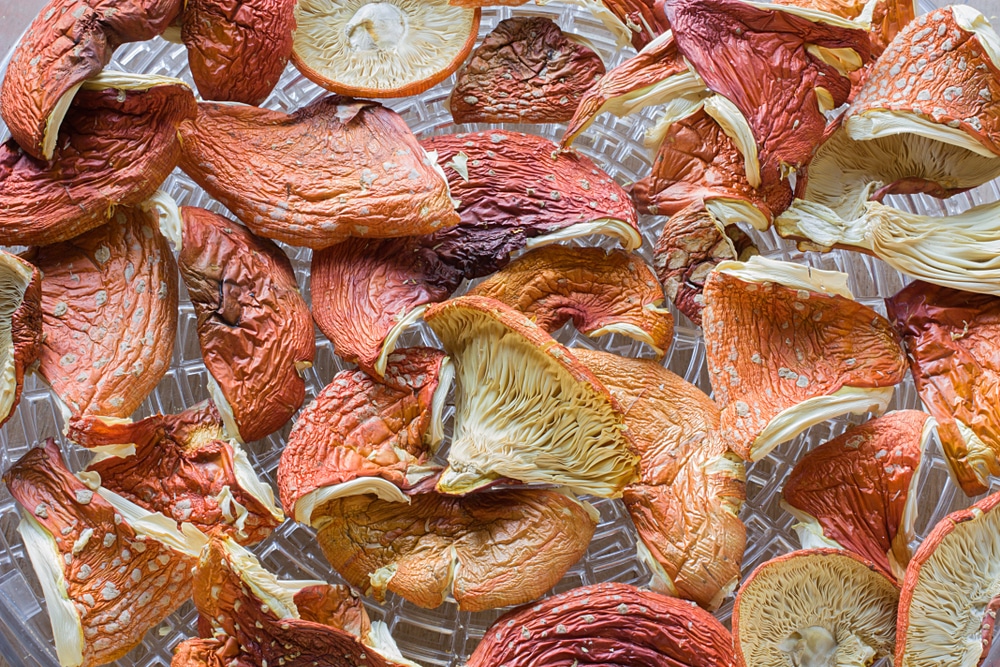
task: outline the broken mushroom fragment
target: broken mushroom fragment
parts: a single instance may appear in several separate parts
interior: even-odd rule
[[[41,287],[42,276],[37,268],[15,255],[0,250],[0,373],[0,427],[9,420],[20,400],[25,371],[34,365],[41,353],[42,334]]]
[[[690,603],[620,583],[603,583],[574,589],[507,613],[492,624],[468,661],[467,667],[559,667],[573,663],[580,665],[661,665],[673,667],[719,667],[731,664],[733,659],[732,637],[727,629],[711,615]]]
[[[647,343],[661,359],[673,338],[673,320],[668,311],[662,308],[663,292],[653,273],[640,257],[620,250],[608,252],[600,248],[551,245],[529,251],[500,271],[472,288],[467,294],[496,299],[522,312],[548,333],[553,333],[570,320],[581,333],[594,337],[612,333],[618,333]]]
[[[143,635],[187,600],[191,593],[191,570],[206,538],[187,523],[181,526],[159,514],[149,512],[102,488],[92,489],[81,482],[65,467],[58,446],[50,438],[44,446],[30,450],[4,474],[4,482],[21,507],[19,531],[45,598],[59,662],[64,667],[87,667],[105,664],[122,657],[141,642]]]
[[[906,360],[898,337],[887,320],[868,307],[854,301],[846,285],[846,274],[757,257],[745,262],[722,262],[705,282],[703,321],[708,369],[715,399],[722,410],[721,437],[746,460],[758,461],[778,445],[792,439],[811,426],[846,413],[883,412],[906,371]]]
[[[305,77],[330,91],[344,95],[371,98],[389,98],[416,95],[439,83],[455,72],[471,51],[478,35],[481,10],[450,6],[447,0],[354,0],[350,3],[331,0],[299,0],[295,9],[295,28],[292,62]]]
[[[312,365],[315,352],[315,334],[308,306],[300,294],[290,260],[274,242],[255,236],[244,227],[208,210],[192,207],[182,207],[183,239],[178,264],[197,317],[198,336],[204,362],[216,384],[212,392],[221,395],[217,400],[232,435],[246,442],[260,439],[280,429],[302,405],[305,397],[305,383],[300,374]]]
[[[183,148],[180,167],[200,186],[230,209],[253,233],[297,246],[322,249],[351,237],[390,237],[430,233],[459,223],[444,176],[436,163],[422,148],[398,114],[376,103],[326,96],[290,114],[250,106],[200,103],[196,118],[180,124],[179,135]]]
[[[594,51],[560,30],[554,22],[544,17],[515,17],[501,21],[473,53],[468,63],[459,71],[457,82],[449,98],[448,105],[455,123],[490,122],[540,123],[564,122],[572,118],[582,93],[599,80],[605,72],[604,64]]]
[[[804,548],[831,547],[846,549],[873,563],[883,574],[902,580],[910,555],[909,543],[915,538],[914,527],[918,511],[916,490],[924,451],[936,423],[929,414],[913,410],[891,412],[850,429],[807,454],[799,460],[785,481],[782,506],[801,522],[794,527]]]
[[[899,590],[893,581],[877,571],[874,564],[849,552],[831,549],[814,549],[793,552],[766,562],[755,570],[739,590],[733,612],[733,636],[736,649],[736,664],[740,667],[785,667],[792,665],[858,666],[871,664],[893,654],[896,631],[896,614]]]

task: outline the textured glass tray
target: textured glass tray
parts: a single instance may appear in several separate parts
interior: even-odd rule
[[[18,535],[16,505],[5,487],[0,486],[0,654],[12,665],[57,666],[44,600]],[[798,548],[791,517],[778,506],[784,478],[801,454],[865,418],[852,416],[819,425],[747,469],[747,501],[741,516],[749,531],[743,574],[770,558]],[[459,667],[500,611],[468,614],[449,601],[435,610],[423,610],[391,594],[385,605],[366,600],[372,617],[387,622],[404,655],[425,665]],[[649,573],[635,558],[635,533],[620,501],[596,500],[602,519],[587,554],[556,587],[556,592],[601,581],[618,581],[641,585],[648,581]],[[877,258],[837,251],[828,254],[802,253],[772,233],[752,233],[763,255],[846,272],[857,299],[884,314],[883,299],[899,290],[907,280]],[[603,114],[574,146],[599,164],[623,185],[649,173],[650,153],[643,145],[643,135],[657,114],[649,108],[642,114],[622,120]],[[192,308],[182,285],[179,327],[170,371],[134,416],[177,412],[208,397]],[[82,467],[89,455],[61,439],[62,421],[50,392],[35,376],[28,376],[18,410],[0,433],[0,465],[4,469],[47,436],[59,439],[74,469]],[[287,522],[255,550],[265,566],[282,577],[339,580],[323,556],[310,529]],[[563,30],[585,36],[611,69],[632,54],[632,50],[618,51],[610,34],[589,13],[559,4],[541,7],[484,10],[480,37],[485,36],[501,19],[514,15],[540,15],[554,19]],[[971,503],[950,480],[936,440],[920,486],[919,537],[944,515]],[[115,664],[140,667],[169,664],[175,644],[195,634],[196,611],[190,601],[148,634],[141,645]],[[184,47],[158,40],[125,46],[117,52],[111,68],[175,76],[191,82]],[[418,136],[454,131],[445,103],[455,77],[416,97],[388,101]],[[710,391],[700,330],[676,312],[676,337],[664,363],[684,378]],[[893,205],[928,214],[956,213],[975,204],[1000,199],[996,182],[943,202],[925,197],[891,198]],[[325,93],[289,66],[264,107],[294,111]],[[309,402],[344,365],[333,353],[331,344],[317,331],[316,362],[306,375]],[[570,324],[556,336],[569,345],[596,347],[625,355],[650,356],[648,347],[616,335],[595,340],[577,335]],[[258,471],[272,483],[288,427],[246,447]],[[178,170],[162,186],[181,204],[202,206],[226,214],[221,204],[212,200]],[[287,247],[304,294],[308,297],[311,250]],[[647,216],[642,219],[643,248],[639,251],[648,262],[663,219]],[[889,409],[921,408],[909,376],[898,388]],[[506,126],[556,140],[562,135],[562,125]],[[401,338],[400,345],[437,344],[427,328],[415,328]],[[730,598],[717,615],[728,624],[732,603]],[[463,132],[490,126],[466,125]],[[988,664],[1000,663],[997,650]]]

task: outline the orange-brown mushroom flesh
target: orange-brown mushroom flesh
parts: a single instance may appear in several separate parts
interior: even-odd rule
[[[42,334],[41,285],[42,276],[38,269],[20,257],[0,250],[0,349],[0,419],[0,427],[10,419],[20,400],[26,370],[34,364],[41,353]]]

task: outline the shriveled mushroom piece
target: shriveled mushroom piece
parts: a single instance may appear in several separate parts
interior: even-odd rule
[[[640,456],[640,480],[626,488],[623,498],[642,541],[638,555],[655,573],[650,587],[663,593],[689,599],[710,610],[716,609],[738,584],[747,531],[737,516],[746,497],[744,464],[717,436],[719,409],[705,393],[657,363],[583,349],[572,351],[609,389],[624,411],[625,422],[634,436]]]
[[[894,664],[898,667],[929,667],[939,665],[959,667],[978,667],[990,664],[986,660],[993,642],[997,610],[1000,605],[1000,513],[1000,494],[992,494],[968,508],[948,515],[933,528],[921,544],[907,569],[900,596]]]
[[[69,423],[66,435],[75,442],[98,452],[87,468],[87,473],[96,473],[101,486],[150,511],[160,513],[181,523],[190,523],[206,534],[221,533],[232,537],[242,544],[252,544],[264,540],[285,518],[276,506],[270,487],[259,479],[248,457],[238,444],[226,439],[222,419],[213,403],[206,402],[174,415],[155,415],[136,422],[89,416],[73,418]]]
[[[32,449],[4,474],[4,482],[21,507],[21,520],[18,529],[44,595],[58,658],[63,667],[97,666],[119,659],[140,643],[145,632],[159,623],[191,596],[191,571],[206,538],[187,523],[178,530],[176,522],[159,514],[151,513],[106,490],[87,487],[66,468],[57,445],[50,438],[43,447]]]
[[[290,260],[274,242],[255,236],[244,227],[205,209],[185,207],[181,211],[183,222],[183,241],[178,263],[197,317],[198,336],[205,365],[216,384],[212,389],[232,435],[244,441],[260,439],[280,429],[302,405],[305,397],[305,382],[299,374],[312,365],[315,352],[315,333],[308,305],[300,294]]]
[[[854,21],[860,27],[868,30],[871,43],[872,57],[878,57],[898,33],[911,21],[915,18],[915,8],[913,0],[778,0],[775,4],[820,11]]]
[[[328,560],[350,584],[382,601],[389,590],[422,607],[435,608],[451,595],[462,610],[479,611],[532,601],[556,584],[585,553],[598,521],[597,511],[587,504],[557,490],[504,489],[483,491],[458,498],[434,492],[413,495],[408,504],[383,500],[370,495],[336,498],[314,509],[312,524],[318,528],[317,539]]]
[[[921,411],[905,410],[890,413],[850,429],[802,457],[789,475],[784,485],[782,506],[802,522],[794,526],[803,548],[828,547],[846,549],[872,562],[884,574],[901,580],[911,556],[909,544],[914,538],[914,526],[918,511],[916,490],[924,451],[936,422],[929,415]]]
[[[462,64],[475,44],[480,22],[480,10],[451,6],[447,0],[354,0],[347,2],[332,0],[299,0],[295,9],[295,28],[292,62],[305,77],[325,88],[339,94],[371,98],[393,98],[419,94],[447,78]]]
[[[493,299],[467,295],[430,307],[424,317],[446,348],[456,368],[454,433],[446,467],[436,487],[446,493],[464,494],[505,477],[528,483],[556,484],[569,487],[576,492],[608,497],[620,496],[624,487],[637,479],[637,459],[633,437],[623,421],[621,408],[603,384],[567,349],[522,314]]]
[[[831,549],[812,549],[791,553],[771,560],[758,567],[739,590],[733,612],[733,634],[736,651],[736,664],[740,667],[786,667],[790,665],[826,665],[832,667],[846,667],[868,665],[893,654],[896,631],[896,617],[899,589],[891,579],[879,573],[873,564],[849,552]]]
[[[98,74],[110,60],[114,49],[122,43],[148,40],[164,31],[178,15],[183,3],[179,0],[102,0],[95,2],[76,0],[51,0],[36,17],[14,50],[0,89],[0,112],[15,141],[27,154],[38,160],[49,160],[55,155],[60,127],[74,98],[84,81]]]
[[[515,17],[501,21],[473,53],[468,63],[459,71],[457,82],[448,100],[448,105],[455,123],[490,122],[546,123],[568,121],[573,115],[581,95],[605,73],[604,64],[595,52],[569,35],[563,33],[553,21],[543,17]]]
[[[289,436],[278,467],[277,480],[282,506],[297,521],[311,525],[313,510],[328,499],[349,495],[372,494],[389,501],[409,502],[406,494],[421,490],[423,482],[439,470],[429,462],[431,450],[439,444],[443,435],[442,412],[453,373],[450,363],[442,352],[429,348],[408,348],[390,354],[383,379],[377,380],[359,369],[341,371],[299,416]]]
[[[514,610],[502,616],[489,628],[467,663],[467,667],[560,667],[574,663],[578,665],[669,665],[673,667],[717,667],[733,664],[732,638],[728,630],[711,615],[690,603],[622,583],[602,583],[574,589],[551,597],[539,603]]]
[[[715,399],[722,410],[721,436],[745,459],[756,461],[767,455],[774,447],[795,437],[810,426],[846,413],[883,412],[906,371],[906,360],[898,337],[887,320],[868,307],[854,301],[846,285],[847,275],[753,256],[748,262],[724,262],[705,281],[703,321],[708,369]]]
[[[938,434],[952,477],[968,496],[985,493],[989,487],[989,476],[1000,474],[1000,364],[996,351],[1000,333],[1000,298],[951,289],[915,281],[886,302],[889,316],[902,336],[908,350],[913,377],[922,401],[938,423]]]
[[[470,290],[468,294],[487,297],[501,301],[527,315],[541,328],[552,334],[571,319],[581,333],[595,337],[611,333],[618,333],[647,343],[661,358],[673,340],[673,319],[667,310],[662,308],[663,292],[650,268],[638,256],[619,250],[608,252],[600,248],[552,245],[530,251]]]
[[[110,222],[71,240],[34,249],[30,258],[43,274],[42,289],[43,339],[39,371],[72,415],[94,414],[109,417],[128,418],[151,392],[170,366],[178,319],[178,281],[176,264],[167,241],[158,229],[158,215],[152,206],[118,208]]]
[[[156,76],[145,76],[107,72],[85,83],[67,114],[59,132],[59,141],[50,163],[38,160],[25,153],[11,140],[0,146],[0,245],[45,245],[64,241],[104,224],[118,206],[136,206],[151,196],[178,163],[181,150],[176,135],[178,123],[195,114],[195,101],[190,89],[182,81]]]
[[[196,183],[229,208],[255,234],[294,245],[322,249],[352,236],[389,237],[430,233],[459,223],[446,181],[433,157],[423,150],[403,120],[396,113],[376,103],[327,96],[291,114],[249,106],[201,103],[196,118],[182,123],[178,131],[183,148],[181,167]]]
[[[0,250],[0,374],[0,427],[10,419],[20,400],[25,371],[37,361],[41,353],[42,334],[41,287],[42,276],[37,268],[15,255]]]

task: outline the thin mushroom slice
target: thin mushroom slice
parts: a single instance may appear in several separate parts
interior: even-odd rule
[[[66,468],[58,447],[50,438],[43,447],[32,449],[4,474],[4,483],[21,507],[21,522],[17,528],[44,594],[59,662],[64,667],[87,667],[105,664],[122,657],[141,642],[143,635],[191,597],[191,571],[206,537],[186,523],[181,526],[159,514],[149,512],[104,489],[87,487]]]
[[[638,256],[619,250],[608,252],[600,248],[552,245],[527,252],[500,271],[472,288],[467,294],[487,297],[501,301],[527,315],[541,328],[552,334],[571,319],[578,331],[592,337],[616,333],[647,343],[661,359],[673,338],[673,317],[662,307],[663,292],[650,268]]]
[[[174,415],[157,415],[135,422],[89,416],[73,418],[69,423],[66,435],[73,441],[98,452],[86,469],[101,486],[152,512],[158,512],[175,520],[178,524],[189,523],[206,534],[221,533],[232,537],[242,544],[254,544],[266,538],[284,519],[274,500],[270,487],[259,479],[246,453],[236,443],[226,439],[222,419],[213,403],[206,402]]]
[[[705,282],[703,321],[709,377],[722,412],[721,437],[747,460],[759,461],[776,446],[791,439],[813,425],[846,413],[883,412],[906,371],[906,360],[899,339],[889,322],[870,308],[854,301],[846,285],[847,275],[753,256],[748,262],[722,262]]]
[[[36,267],[15,255],[0,250],[0,374],[0,427],[11,418],[20,400],[25,371],[33,366],[40,356],[42,343],[41,274]]]
[[[744,463],[717,437],[719,409],[705,393],[657,363],[647,360],[635,360],[597,351],[574,349],[574,354],[607,386],[624,410],[625,423],[633,433],[640,457],[640,479],[626,488],[623,499],[641,539],[639,556],[654,573],[650,587],[659,592],[688,599],[710,610],[716,609],[738,585],[747,532],[738,515],[746,496]]]
[[[924,452],[936,422],[927,413],[911,410],[890,413],[850,429],[802,457],[786,479],[782,494],[782,506],[801,522],[793,526],[804,548],[834,547],[848,550],[872,562],[884,574],[901,580],[911,556],[909,545],[915,537],[914,527],[918,509],[917,485],[920,478]]]
[[[907,568],[899,604],[895,661],[896,667],[928,667],[942,665],[957,667],[984,667],[992,645],[997,611],[1000,606],[1000,513],[996,509],[1000,502],[1000,494],[992,494],[966,509],[948,515],[935,526],[923,541]]]
[[[224,204],[255,234],[294,245],[322,249],[354,236],[380,238],[430,233],[459,223],[444,177],[433,156],[424,151],[399,115],[377,103],[326,96],[290,114],[250,106],[200,103],[196,118],[180,123],[179,135],[183,148],[180,167],[203,189]]]
[[[578,665],[668,665],[672,667],[717,667],[733,664],[732,638],[728,630],[711,615],[690,603],[620,583],[602,583],[571,590],[507,613],[492,624],[468,661],[467,667],[560,667],[574,663]]]
[[[400,350],[389,356],[384,375],[380,381],[359,369],[341,371],[300,414],[289,436],[278,466],[277,480],[282,506],[297,521],[313,526],[313,512],[320,505],[333,498],[352,495],[373,494],[387,501],[410,502],[406,494],[420,491],[439,469],[430,463],[430,455],[443,437],[442,417],[445,399],[454,371],[444,353],[430,348],[409,348]]]
[[[301,296],[290,261],[275,243],[255,236],[244,227],[206,209],[182,207],[183,239],[178,264],[197,317],[198,337],[205,365],[215,382],[214,392],[222,395],[217,402],[225,411],[231,435],[247,442],[263,438],[284,426],[305,400],[305,383],[300,374],[311,366],[315,353],[315,333],[308,305]]]
[[[427,608],[438,607],[451,595],[462,610],[479,611],[532,601],[556,584],[571,566],[585,554],[599,517],[593,507],[557,490],[503,489],[489,490],[458,497],[431,492],[414,495],[407,504],[383,500],[370,495],[334,499],[313,511],[313,523],[318,527],[317,540],[330,563],[352,585],[382,601],[387,591],[395,592],[416,605]]]
[[[790,665],[828,665],[832,667],[850,667],[868,665],[893,654],[896,631],[896,612],[900,591],[893,581],[878,571],[872,563],[848,552],[830,549],[814,549],[794,552],[768,561],[755,570],[739,590],[733,613],[733,631],[737,667],[786,667]]]
[[[528,483],[554,484],[571,488],[575,492],[607,497],[620,497],[624,487],[637,479],[637,458],[633,438],[623,420],[620,407],[604,385],[569,351],[522,314],[493,299],[466,295],[428,308],[424,320],[438,336],[455,365],[456,377],[454,434],[446,468],[436,486],[445,493],[465,494],[505,477]]]
[[[938,436],[953,479],[969,497],[988,491],[990,475],[1000,475],[1000,385],[1000,362],[995,351],[1000,333],[1000,298],[942,287],[916,281],[886,301],[889,316],[902,336],[908,350],[913,377],[922,402],[938,423]]]

